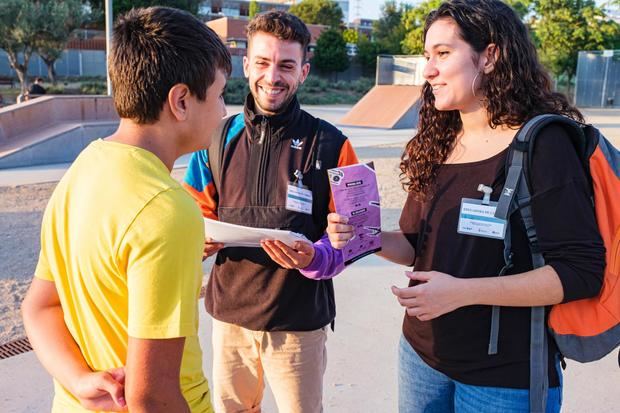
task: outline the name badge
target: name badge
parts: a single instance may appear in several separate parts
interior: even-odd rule
[[[288,186],[286,200],[286,209],[292,211],[303,213],[311,215],[312,213],[312,192],[305,187],[294,184],[289,183]]]
[[[477,199],[463,198],[461,204],[457,232],[461,234],[477,236],[498,239],[504,239],[506,231],[506,221],[494,217],[498,202],[489,202],[487,206],[482,200]]]

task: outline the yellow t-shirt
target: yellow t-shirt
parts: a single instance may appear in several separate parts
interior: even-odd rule
[[[186,191],[171,177],[167,168],[153,153],[133,146],[100,140],[90,144],[79,156],[59,183],[52,196],[44,214],[41,237],[41,251],[35,275],[39,279],[53,281],[59,294],[67,326],[92,370],[103,370],[125,365],[128,337],[156,339],[186,337],[180,377],[181,389],[193,412],[212,412],[208,384],[202,371],[202,355],[197,336],[199,292],[202,278],[201,261],[204,239],[204,230],[200,211]],[[75,398],[56,381],[53,412],[84,412]]]

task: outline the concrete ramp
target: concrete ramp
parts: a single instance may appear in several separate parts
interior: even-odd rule
[[[422,88],[421,86],[401,85],[375,85],[340,121],[340,125],[392,129],[416,128],[418,122],[419,100]]]
[[[34,99],[24,103],[0,109],[0,169],[59,163],[72,162],[82,150],[93,140],[107,136],[118,128],[119,119],[113,107],[111,98],[103,96],[51,96]]]

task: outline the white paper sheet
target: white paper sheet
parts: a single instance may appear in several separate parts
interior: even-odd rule
[[[239,225],[231,224],[205,218],[204,221],[205,235],[213,240],[213,242],[219,242],[223,243],[228,247],[260,247],[260,240],[279,240],[292,248],[296,242],[300,241],[312,244],[304,235],[290,231],[248,227]]]

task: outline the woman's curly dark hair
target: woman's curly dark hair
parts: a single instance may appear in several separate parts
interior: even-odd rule
[[[492,128],[502,125],[515,128],[536,115],[546,113],[564,114],[576,120],[583,121],[581,113],[569,103],[565,96],[553,92],[550,78],[538,60],[535,47],[530,38],[526,28],[512,8],[499,0],[448,0],[426,17],[424,32],[424,40],[431,25],[439,19],[451,19],[458,25],[460,36],[477,53],[483,52],[489,44],[495,44],[498,50],[498,57],[494,64],[494,70],[487,74],[482,74],[481,91]],[[439,111],[434,106],[434,97],[431,86],[427,81],[422,88],[421,105],[419,116],[418,133],[409,141],[401,158],[400,168],[404,188],[422,200],[432,193],[438,169],[446,160],[456,144],[456,138],[462,127],[459,111]]]

